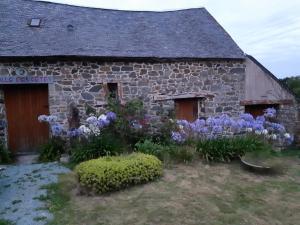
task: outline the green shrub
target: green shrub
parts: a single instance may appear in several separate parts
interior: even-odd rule
[[[239,137],[225,138],[206,140],[202,140],[197,143],[197,150],[200,154],[206,161],[225,162],[229,162],[234,159],[240,157],[244,155],[248,152],[261,151],[271,150],[271,146],[261,139],[257,137],[253,136],[243,136]]]
[[[77,163],[89,160],[98,158],[102,156],[111,156],[120,154],[122,149],[124,149],[124,148],[121,141],[112,133],[107,131],[108,130],[103,130],[101,134],[98,136],[93,136],[89,137],[89,139],[74,143],[71,149],[71,161],[75,163]]]
[[[65,149],[65,143],[61,138],[57,137],[52,137],[48,142],[40,147],[40,151],[39,160],[41,162],[49,162],[59,160],[62,154],[64,153]]]
[[[164,146],[160,144],[155,143],[152,141],[148,139],[146,140],[137,142],[135,145],[135,149],[137,152],[141,152],[141,153],[153,155],[157,157],[162,160],[164,154],[169,152],[170,150],[170,146]]]
[[[165,142],[164,144],[156,143],[148,139],[147,140],[141,141],[135,144],[135,151],[156,156],[157,157],[161,160],[165,162],[169,161],[182,162],[192,162],[195,157],[195,150],[192,146],[184,145],[166,144]]]
[[[177,126],[176,120],[174,119],[170,119],[170,117],[165,117],[161,119],[161,124],[160,124],[158,132],[157,132],[152,135],[152,139],[156,141],[154,142],[157,142],[169,145],[173,143],[173,140],[171,139],[171,135],[174,130],[176,130]]]
[[[11,155],[10,153],[1,142],[0,144],[0,163],[10,163],[11,161]]]
[[[116,113],[117,115],[116,121],[114,123],[114,129],[115,135],[132,148],[133,148],[136,142],[146,139],[149,135],[149,122],[145,114],[146,112],[144,108],[143,101],[136,99],[129,101],[124,105],[118,100],[114,99],[109,99],[108,104],[108,109]]]
[[[145,183],[156,179],[160,177],[163,173],[162,164],[160,160],[153,156],[148,155],[139,153],[135,153],[130,155],[125,156],[105,157],[84,162],[75,167],[75,172],[77,173],[81,186],[87,188],[88,190],[99,194],[107,192],[116,191],[127,187],[132,185]]]

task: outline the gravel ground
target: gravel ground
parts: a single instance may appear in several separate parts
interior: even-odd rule
[[[40,188],[43,186],[57,181],[57,175],[61,173],[67,173],[69,170],[57,163],[48,163],[46,164],[16,165],[12,166],[7,166],[5,170],[0,171],[0,219],[8,220],[13,222],[17,225],[41,225],[46,224],[49,219],[51,219],[51,215],[45,208],[45,202],[41,201],[46,195],[46,190]]]

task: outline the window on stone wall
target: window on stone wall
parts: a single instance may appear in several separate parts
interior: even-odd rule
[[[198,98],[191,98],[189,99],[176,99],[175,102],[175,109],[176,119],[184,119],[189,121],[192,122],[199,118],[199,112],[201,112],[200,103]]]
[[[107,90],[108,94],[107,92],[108,97],[115,99],[118,99],[119,98],[118,93],[118,83],[107,83]]]
[[[277,110],[279,109],[279,105],[277,104],[259,104],[255,105],[246,105],[245,108],[245,112],[250,114],[256,118],[258,116],[259,116],[263,115],[265,110],[268,108],[275,108]]]

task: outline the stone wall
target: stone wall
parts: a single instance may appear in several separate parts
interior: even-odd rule
[[[278,112],[277,118],[279,122],[285,126],[287,128],[288,132],[295,134],[297,133],[297,125],[299,121],[298,108],[297,102],[296,101],[292,104],[284,104],[280,105]]]
[[[7,131],[6,127],[7,129],[6,115],[4,101],[4,95],[3,90],[0,90],[0,141],[1,139],[6,146],[7,142],[6,144],[7,136]]]
[[[55,80],[54,84],[49,84],[49,105],[50,113],[58,116],[61,122],[67,127],[68,121],[69,105],[75,103],[80,111],[82,120],[86,117],[85,112],[85,108],[87,104],[94,107],[99,110],[105,107],[107,95],[106,83],[118,83],[120,98],[124,102],[134,98],[139,98],[144,101],[147,112],[152,120],[157,121],[162,115],[168,115],[170,111],[174,111],[174,100],[158,101],[154,100],[155,96],[160,95],[175,95],[205,91],[213,93],[215,97],[210,97],[203,100],[203,111],[202,116],[206,116],[224,112],[236,116],[245,109],[240,105],[240,101],[244,99],[245,65],[243,61],[234,60],[228,61],[205,61],[183,62],[148,63],[134,62],[127,63],[123,62],[108,62],[88,60],[78,61],[26,61],[0,63],[0,75],[5,76],[12,76],[16,75],[16,68],[21,68],[28,72],[25,76],[53,76]],[[1,118],[5,118],[5,110],[0,112],[3,114]],[[4,105],[0,103],[0,109]]]
[[[297,118],[296,122],[293,123],[295,128],[295,144],[298,146],[300,146],[300,105],[298,101],[297,106]]]

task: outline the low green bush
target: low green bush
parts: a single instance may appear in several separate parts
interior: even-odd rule
[[[120,154],[124,147],[121,141],[112,133],[105,130],[98,136],[92,136],[90,137],[86,140],[82,140],[79,142],[73,143],[71,150],[71,161],[75,163],[79,163],[85,161],[98,158],[102,156],[112,156]]]
[[[62,154],[64,153],[65,149],[65,141],[64,141],[59,137],[52,137],[48,142],[40,147],[40,151],[39,160],[41,162],[49,162],[59,160]]]
[[[79,183],[88,190],[99,194],[107,192],[116,191],[133,185],[145,183],[152,181],[158,178],[162,175],[163,171],[162,165],[161,161],[154,156],[152,156],[140,153],[135,153],[130,155],[122,156],[104,157],[84,162],[75,167],[75,171],[78,175]]]
[[[185,163],[193,161],[195,157],[195,148],[191,146],[185,145],[179,145],[171,144],[163,143],[165,144],[157,143],[156,143],[151,140],[147,139],[148,140],[141,141],[135,144],[135,151],[156,156],[157,157],[161,160],[165,162],[171,161],[180,163],[181,162],[185,162]]]
[[[157,157],[162,160],[163,160],[165,154],[169,152],[170,152],[171,148],[170,146],[162,145],[154,142],[148,139],[145,139],[147,140],[137,142],[135,145],[135,150],[142,153],[156,156]]]
[[[200,154],[206,161],[225,162],[229,162],[234,159],[240,157],[244,155],[248,152],[261,151],[267,151],[273,149],[270,145],[263,140],[257,137],[253,136],[238,136],[238,137],[211,139],[198,141],[197,146],[197,150]]]

